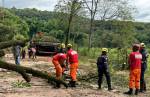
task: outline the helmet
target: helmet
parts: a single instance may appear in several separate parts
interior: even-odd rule
[[[71,48],[72,46],[72,44],[67,44],[67,47]]]
[[[63,43],[61,43],[60,46],[60,48],[65,48],[65,44]]]
[[[146,47],[145,43],[141,43],[140,46],[142,47]]]
[[[134,51],[138,51],[140,49],[140,45],[138,44],[133,44],[133,49]]]
[[[106,48],[102,48],[102,52],[108,52],[108,49]]]

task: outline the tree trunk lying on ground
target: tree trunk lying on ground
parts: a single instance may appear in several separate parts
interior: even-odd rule
[[[58,80],[54,77],[50,76],[46,73],[40,72],[42,71],[35,70],[31,68],[27,67],[19,66],[5,62],[4,62],[0,60],[0,68],[6,69],[9,70],[15,71],[22,75],[23,78],[28,82],[32,81],[31,80],[31,79],[28,75],[27,73],[32,74],[32,76],[38,77],[41,78],[46,79],[50,82],[53,82],[63,84],[66,88],[68,87],[67,83],[63,82],[65,81],[59,80]],[[0,57],[4,56],[5,54],[3,50],[2,49],[8,48],[12,46],[18,45],[23,46],[25,46],[25,43],[29,41],[27,40],[23,40],[25,41],[13,41],[1,42],[0,45]]]
[[[63,82],[65,81],[59,80],[58,80],[54,77],[50,76],[46,73],[40,72],[42,71],[35,70],[31,68],[27,67],[19,66],[12,64],[1,61],[0,62],[0,68],[1,68],[9,70],[15,71],[21,74],[24,79],[28,82],[30,82],[31,79],[30,78],[26,73],[33,74],[31,75],[37,77],[41,78],[46,79],[52,82],[63,84],[66,88],[68,87],[67,83]]]
[[[0,49],[3,49],[8,48],[12,46],[18,45],[23,46],[25,46],[25,43],[29,41],[27,40],[22,41],[18,41],[10,40],[12,41],[0,42]]]

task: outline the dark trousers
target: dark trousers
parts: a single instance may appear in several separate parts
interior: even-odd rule
[[[98,80],[98,85],[100,89],[101,87],[101,86],[103,79],[103,73],[105,75],[107,82],[108,88],[111,88],[111,83],[110,74],[108,70],[109,69],[99,69],[98,71],[98,75],[99,79]]]
[[[24,51],[22,51],[22,59],[25,59],[26,52]]]
[[[140,89],[141,91],[146,90],[146,85],[144,76],[146,69],[147,68],[141,68],[141,72],[140,83]]]
[[[20,56],[16,56],[15,59],[15,63],[16,65],[20,65]]]

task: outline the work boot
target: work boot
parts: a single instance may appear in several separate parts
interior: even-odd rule
[[[144,83],[143,91],[146,91],[146,83]]]
[[[98,83],[98,89],[101,89],[102,79],[103,78],[99,78]]]
[[[76,81],[70,81],[69,84],[70,87],[76,87]]]
[[[109,81],[108,84],[108,91],[114,90],[111,88],[111,83]]]
[[[114,90],[110,87],[108,87],[108,91]]]
[[[144,82],[144,84],[140,86],[140,91],[138,91],[142,93],[146,91],[146,84]]]
[[[72,81],[71,87],[76,87],[76,81]]]
[[[56,83],[56,86],[53,88],[60,88],[60,83]]]
[[[101,89],[101,85],[99,84],[98,84],[98,89],[102,90]]]
[[[123,93],[125,94],[130,95],[132,95],[133,91],[133,89],[131,88],[130,87],[129,91]]]
[[[138,95],[139,91],[139,89],[136,89],[135,91],[135,95]]]

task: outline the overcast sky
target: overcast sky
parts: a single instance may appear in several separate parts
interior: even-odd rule
[[[54,8],[54,7],[57,2],[57,0],[5,0],[5,7],[9,7],[10,8],[14,6],[17,8],[36,8],[40,10],[48,10],[52,11]],[[131,0],[133,5],[137,7],[138,13],[134,16],[136,21],[149,22],[150,22],[150,0]],[[2,5],[2,0],[0,0],[0,5]]]

